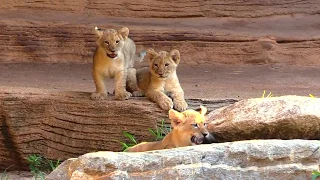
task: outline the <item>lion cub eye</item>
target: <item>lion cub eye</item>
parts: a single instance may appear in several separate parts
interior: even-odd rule
[[[109,45],[109,42],[108,41],[104,41],[105,44],[108,45]]]
[[[154,64],[155,67],[158,67],[158,64]]]
[[[121,41],[117,40],[116,43],[117,44]]]
[[[169,63],[166,63],[165,65],[166,67],[169,66]]]
[[[191,124],[194,128],[198,128],[198,124]]]

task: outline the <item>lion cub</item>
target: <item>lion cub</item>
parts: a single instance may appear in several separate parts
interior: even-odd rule
[[[187,146],[203,144],[205,137],[207,141],[212,143],[214,139],[212,135],[208,132],[207,127],[205,115],[208,109],[203,106],[200,106],[200,112],[192,110],[187,110],[181,113],[174,110],[173,109],[169,110],[169,118],[171,121],[172,131],[166,135],[162,141],[152,142],[144,142],[136,145],[127,149],[127,152],[139,152],[155,150],[167,149]]]
[[[103,31],[96,27],[95,30],[97,48],[96,48],[93,59],[93,77],[95,84],[96,88],[96,92],[91,95],[91,99],[96,100],[100,99],[104,99],[107,97],[107,93],[104,81],[104,77],[115,78],[115,98],[119,100],[124,100],[129,98],[132,94],[126,91],[126,84],[127,74],[129,70],[135,72],[135,69],[133,67],[135,60],[138,60],[135,55],[136,51],[136,47],[134,42],[128,37],[129,33],[129,29],[127,27],[123,27],[119,30],[109,29]],[[131,89],[137,90],[137,87],[132,87]],[[140,57],[140,61],[144,58]]]
[[[187,109],[188,105],[184,98],[184,92],[180,85],[176,71],[178,65],[180,61],[180,54],[178,50],[173,50],[169,53],[165,51],[155,52],[154,49],[148,49],[146,56],[149,61],[149,67],[137,69],[136,73],[136,77],[132,77],[132,75],[127,79],[134,79],[129,81],[137,80],[137,85],[140,90],[140,95],[138,92],[134,92],[134,96],[142,96],[144,95],[151,99],[152,101],[157,103],[162,109],[167,110],[173,108],[179,111],[183,111]],[[167,96],[168,93],[172,98],[172,99]]]

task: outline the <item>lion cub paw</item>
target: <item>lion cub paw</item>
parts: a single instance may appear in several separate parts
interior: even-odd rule
[[[174,109],[175,109],[181,112],[186,110],[188,108],[188,104],[184,101],[177,101],[179,102],[174,102]]]
[[[172,100],[168,97],[164,98],[163,98],[159,100],[158,105],[159,105],[161,109],[165,110],[169,110],[173,108],[173,104]]]
[[[103,100],[107,98],[107,94],[105,93],[99,93],[95,92],[91,94],[91,99],[94,100]]]
[[[141,91],[134,91],[132,94],[133,97],[143,97],[144,95],[145,94]]]
[[[132,95],[131,93],[126,91],[121,91],[123,92],[116,92],[115,95],[115,99],[120,100],[125,100],[129,99]]]

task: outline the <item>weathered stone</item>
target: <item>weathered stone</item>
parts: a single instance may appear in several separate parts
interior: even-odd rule
[[[218,109],[208,114],[208,120],[210,123],[208,126],[209,131],[216,135],[216,139],[220,142],[254,139],[320,139],[320,99],[318,98],[305,97],[301,96],[280,96],[282,97],[261,98],[242,100],[229,106]]]
[[[133,133],[138,141],[153,141],[154,137],[148,132],[148,128],[155,128],[162,119],[167,120],[168,112],[160,109],[156,104],[144,98],[132,98],[126,101],[114,101],[112,96],[104,101],[94,101],[90,100],[90,93],[72,92],[61,92],[28,88],[1,88],[0,93],[0,171],[14,164],[10,170],[16,169],[20,170],[27,169],[26,161],[26,157],[31,154],[40,154],[45,157],[51,159],[59,159],[63,160],[90,152],[105,150],[114,151],[121,151],[121,145],[117,141],[126,141],[121,131]],[[235,102],[226,100],[207,101],[197,100],[186,100],[191,108],[198,108],[200,104],[207,106],[209,110],[213,110]]]
[[[160,50],[168,51],[173,48],[177,48],[181,51],[182,57],[181,63],[193,64],[212,63],[240,64],[245,63],[253,64],[282,63],[305,65],[318,65],[320,43],[319,36],[319,22],[320,2],[316,0],[294,1],[283,0],[273,1],[260,0],[254,1],[237,0],[223,1],[190,0],[184,1],[138,1],[124,0],[116,3],[111,0],[84,1],[84,0],[53,3],[47,0],[41,1],[18,1],[14,0],[0,4],[0,62],[78,62],[83,63],[92,62],[92,56],[95,45],[93,29],[96,25],[102,28],[118,28],[122,26],[129,26],[131,38],[136,41],[139,50],[151,47]]]
[[[89,153],[74,159],[65,162],[47,176],[47,180],[92,179],[135,179],[139,180],[148,179],[219,179],[223,180],[244,179],[273,179],[300,180],[311,179],[311,174],[313,170],[319,170],[320,156],[320,142],[312,140],[253,140],[249,141],[193,146],[166,150],[154,151],[142,153],[133,153],[101,152]]]

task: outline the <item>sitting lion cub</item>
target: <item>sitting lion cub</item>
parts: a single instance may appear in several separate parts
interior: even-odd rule
[[[133,92],[134,96],[142,96],[144,95],[151,99],[152,101],[157,103],[162,109],[167,110],[173,108],[179,111],[183,111],[187,109],[188,105],[184,98],[184,92],[180,85],[176,71],[178,65],[180,61],[180,54],[178,50],[173,50],[169,53],[165,51],[156,52],[152,49],[147,49],[147,58],[149,61],[149,67],[141,68],[136,70],[136,76],[130,75],[128,78],[131,82],[136,80],[137,85],[140,90],[140,94],[137,92]],[[167,96],[168,93],[172,98],[172,99]]]
[[[127,75],[128,71],[136,72],[133,66],[135,60],[142,60],[143,56],[138,59],[135,55],[136,51],[136,47],[134,42],[128,37],[129,33],[129,29],[127,27],[123,27],[119,30],[109,29],[103,31],[96,27],[95,32],[97,40],[96,41],[97,47],[94,54],[93,61],[93,77],[95,84],[96,88],[96,92],[91,95],[91,99],[95,100],[100,99],[104,99],[107,97],[107,93],[106,88],[104,82],[105,77],[115,78],[115,98],[119,100],[124,100],[129,98],[132,94],[126,90],[126,83]],[[131,87],[131,89],[138,90],[137,87]]]
[[[166,135],[162,141],[152,142],[144,142],[136,145],[127,149],[127,152],[139,152],[155,150],[167,149],[187,146],[196,145],[202,144],[205,137],[208,142],[213,142],[214,139],[212,135],[208,132],[207,127],[205,115],[208,109],[201,105],[199,112],[192,110],[187,110],[181,113],[174,110],[173,109],[169,110],[169,118],[171,121],[171,125],[173,129],[171,132]]]

